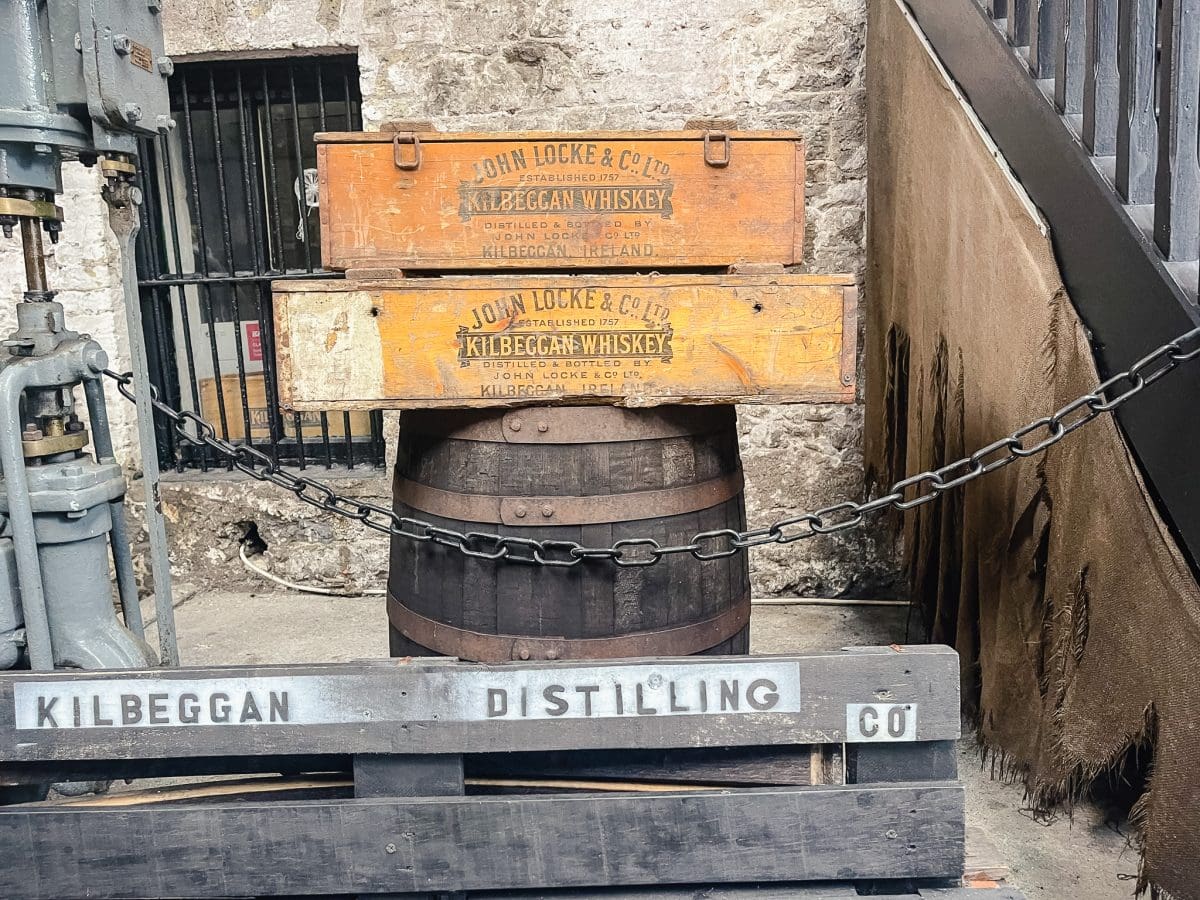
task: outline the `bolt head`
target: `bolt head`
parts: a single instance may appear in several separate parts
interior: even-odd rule
[[[547,650],[544,657],[548,660],[557,660],[559,657],[559,652],[556,650]]]
[[[389,843],[385,845],[385,852],[389,854],[395,854],[397,851],[397,846],[393,843]]]
[[[547,423],[543,421],[537,422],[537,429],[539,433],[545,433],[550,429]]]
[[[22,434],[22,440],[28,442],[39,441],[44,437],[43,432],[38,428],[31,424],[26,427]]]
[[[176,128],[176,121],[167,115],[158,115],[156,118],[156,128],[159,133],[164,134],[168,133]]]
[[[128,35],[124,34],[115,34],[112,39],[114,50],[121,55],[126,55],[130,53],[132,48],[132,42]]]
[[[551,518],[554,514],[554,507],[547,505],[543,505],[540,510],[543,517],[547,518]]]
[[[530,658],[530,654],[528,650],[524,649],[518,653],[519,658],[523,660],[527,660]]]
[[[515,432],[519,432],[522,428],[522,421],[518,418],[513,418],[509,423],[509,429]]]
[[[517,518],[523,518],[527,516],[528,511],[526,507],[522,505],[517,507],[514,511]]]
[[[74,477],[81,476],[84,470],[80,465],[69,465],[64,467],[60,470],[62,475],[68,477]]]
[[[142,109],[140,105],[136,103],[131,102],[125,104],[122,109],[123,116],[128,122],[133,123],[139,121],[142,117]]]
[[[174,72],[175,66],[171,57],[163,55],[156,59],[156,67],[158,71],[162,76],[167,77],[171,76]]]
[[[147,7],[150,12],[156,14],[161,12],[163,4],[160,0],[147,0]]]

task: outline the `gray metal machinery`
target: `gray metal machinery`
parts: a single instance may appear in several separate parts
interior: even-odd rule
[[[127,317],[133,358],[146,503],[162,662],[177,665],[164,528],[158,501],[158,471],[131,241],[138,228],[137,139],[172,128],[165,81],[173,66],[164,53],[158,0],[0,0],[0,229],[9,240],[19,234],[28,285],[17,310],[17,329],[2,342],[0,357],[0,669],[29,664],[33,669],[142,667],[159,663],[144,637],[124,504],[125,478],[115,459],[100,377],[109,360],[99,343],[66,327],[63,307],[48,283],[43,240],[57,241],[63,222],[54,197],[62,191],[61,162],[74,159],[101,168],[112,228],[121,243]],[[110,552],[124,622],[115,614],[109,564]]]

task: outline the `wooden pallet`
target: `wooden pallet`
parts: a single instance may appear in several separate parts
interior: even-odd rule
[[[144,796],[0,807],[0,897],[216,897],[500,891],[557,891],[628,887],[619,897],[663,896],[657,885],[705,885],[732,899],[741,896],[726,884],[877,880],[953,886],[964,872],[964,801],[953,748],[959,735],[958,659],[948,647],[877,648],[784,657],[697,657],[588,664],[559,662],[482,665],[426,659],[315,666],[236,667],[100,673],[26,673],[0,677],[0,770],[6,783],[211,773],[335,773],[307,779],[308,800],[268,787],[230,796]],[[828,886],[792,897],[854,896]]]

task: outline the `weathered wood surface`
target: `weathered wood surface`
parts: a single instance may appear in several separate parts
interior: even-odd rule
[[[431,660],[332,665],[193,668],[148,671],[27,673],[0,676],[0,761],[107,760],[218,756],[390,753],[448,753],[778,745],[888,739],[886,732],[869,736],[848,732],[848,708],[877,703],[880,713],[894,706],[911,707],[905,740],[954,740],[960,735],[958,658],[952,649],[940,646],[913,646],[900,649],[871,648],[783,657],[692,657],[668,660],[612,661],[596,666],[574,662],[479,665]],[[504,715],[488,715],[499,707],[497,689],[512,698]],[[557,685],[552,698],[570,698],[563,715],[544,693]],[[615,686],[620,684],[625,698],[621,714],[616,713]],[[80,727],[74,727],[73,700],[80,697]],[[522,717],[521,688],[530,698]],[[594,684],[606,685],[604,694],[590,690]],[[675,693],[676,712],[670,710],[672,685]],[[122,723],[126,706],[133,722]],[[186,724],[194,712],[202,722]]]
[[[952,780],[957,778],[957,758],[956,741],[952,740],[922,742],[918,744],[894,742],[852,744],[847,750],[847,776],[850,783],[904,782],[918,780]]]
[[[813,780],[811,768],[811,748],[805,745],[776,747],[758,747],[658,750],[591,750],[526,754],[481,754],[468,757],[467,774],[475,777],[566,778],[714,784],[724,786],[787,786],[827,783]],[[946,780],[918,777],[909,780]]]
[[[280,403],[294,410],[482,407],[579,401],[634,406],[686,403],[850,402],[854,399],[857,298],[852,275],[616,275],[490,276],[407,279],[385,282],[280,281],[273,283]]]
[[[863,896],[854,884],[826,884],[778,883],[774,884],[718,885],[699,887],[670,886],[635,888],[600,888],[547,891],[498,891],[472,892],[471,900],[858,900]],[[976,889],[961,887],[937,888],[897,888],[895,892],[876,890],[870,895],[882,900],[995,900],[1025,900],[1024,895],[1011,886],[1000,886],[993,889]]]
[[[805,174],[803,144],[795,132],[729,132],[729,144],[720,138],[710,141],[709,158],[720,165],[705,163],[705,131],[568,135],[541,133],[481,134],[422,133],[416,142],[393,146],[393,134],[318,134],[322,259],[334,269],[387,265],[421,269],[571,268],[720,266],[743,261],[800,262],[803,248]]]
[[[71,897],[209,897],[438,891],[680,883],[825,880],[860,878],[950,878],[962,873],[964,800],[961,784],[929,783],[866,788],[857,786],[676,794],[370,800],[106,809],[0,810],[0,845],[6,853],[0,870],[0,896],[13,900]]]
[[[647,537],[668,545],[688,542],[698,532],[746,528],[736,421],[733,407],[704,407],[694,433],[590,443],[511,443],[428,434],[447,412],[407,412],[401,416],[396,467],[395,513],[463,532],[501,532],[524,538],[578,542],[586,546],[609,546],[620,539]],[[425,656],[432,652],[489,662],[522,658],[598,656],[677,656],[698,653],[745,653],[748,648],[750,584],[747,554],[700,562],[688,555],[669,557],[652,567],[619,567],[606,560],[587,561],[570,570],[464,557],[444,546],[392,539],[388,584],[393,656]],[[570,428],[595,435],[616,410],[598,407],[549,409],[540,407],[506,415],[497,410],[470,411],[477,432],[489,418],[496,429],[527,441],[544,426],[551,442]],[[562,516],[583,497],[594,512],[589,523]],[[450,628],[413,628],[403,609]],[[695,488],[723,481],[731,490],[718,496]],[[575,422],[546,418],[550,411],[572,412]],[[678,407],[659,407],[682,421],[690,410]],[[709,628],[698,625],[729,613],[731,621]],[[633,634],[645,638],[640,650],[627,644]]]

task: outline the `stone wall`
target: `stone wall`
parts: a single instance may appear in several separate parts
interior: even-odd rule
[[[647,0],[640,4],[603,0],[202,0],[166,6],[167,51],[178,59],[218,54],[357,49],[366,129],[392,121],[429,120],[442,130],[563,130],[676,128],[694,117],[733,118],[744,128],[792,128],[804,133],[808,148],[806,271],[862,273],[865,193],[863,49],[865,20],[864,0],[779,0],[766,4],[741,0]],[[386,570],[385,540],[321,516],[260,485],[189,477],[169,485],[165,497],[181,576],[202,585],[218,575],[223,584],[240,577],[232,522],[255,520],[278,572],[308,580],[378,582]],[[757,523],[862,493],[862,406],[743,407],[741,421],[750,520]],[[752,563],[757,592],[763,594],[878,596],[893,590],[893,550],[874,530],[861,530],[849,536],[758,550]],[[355,490],[386,499],[388,482],[382,477],[350,480]]]

